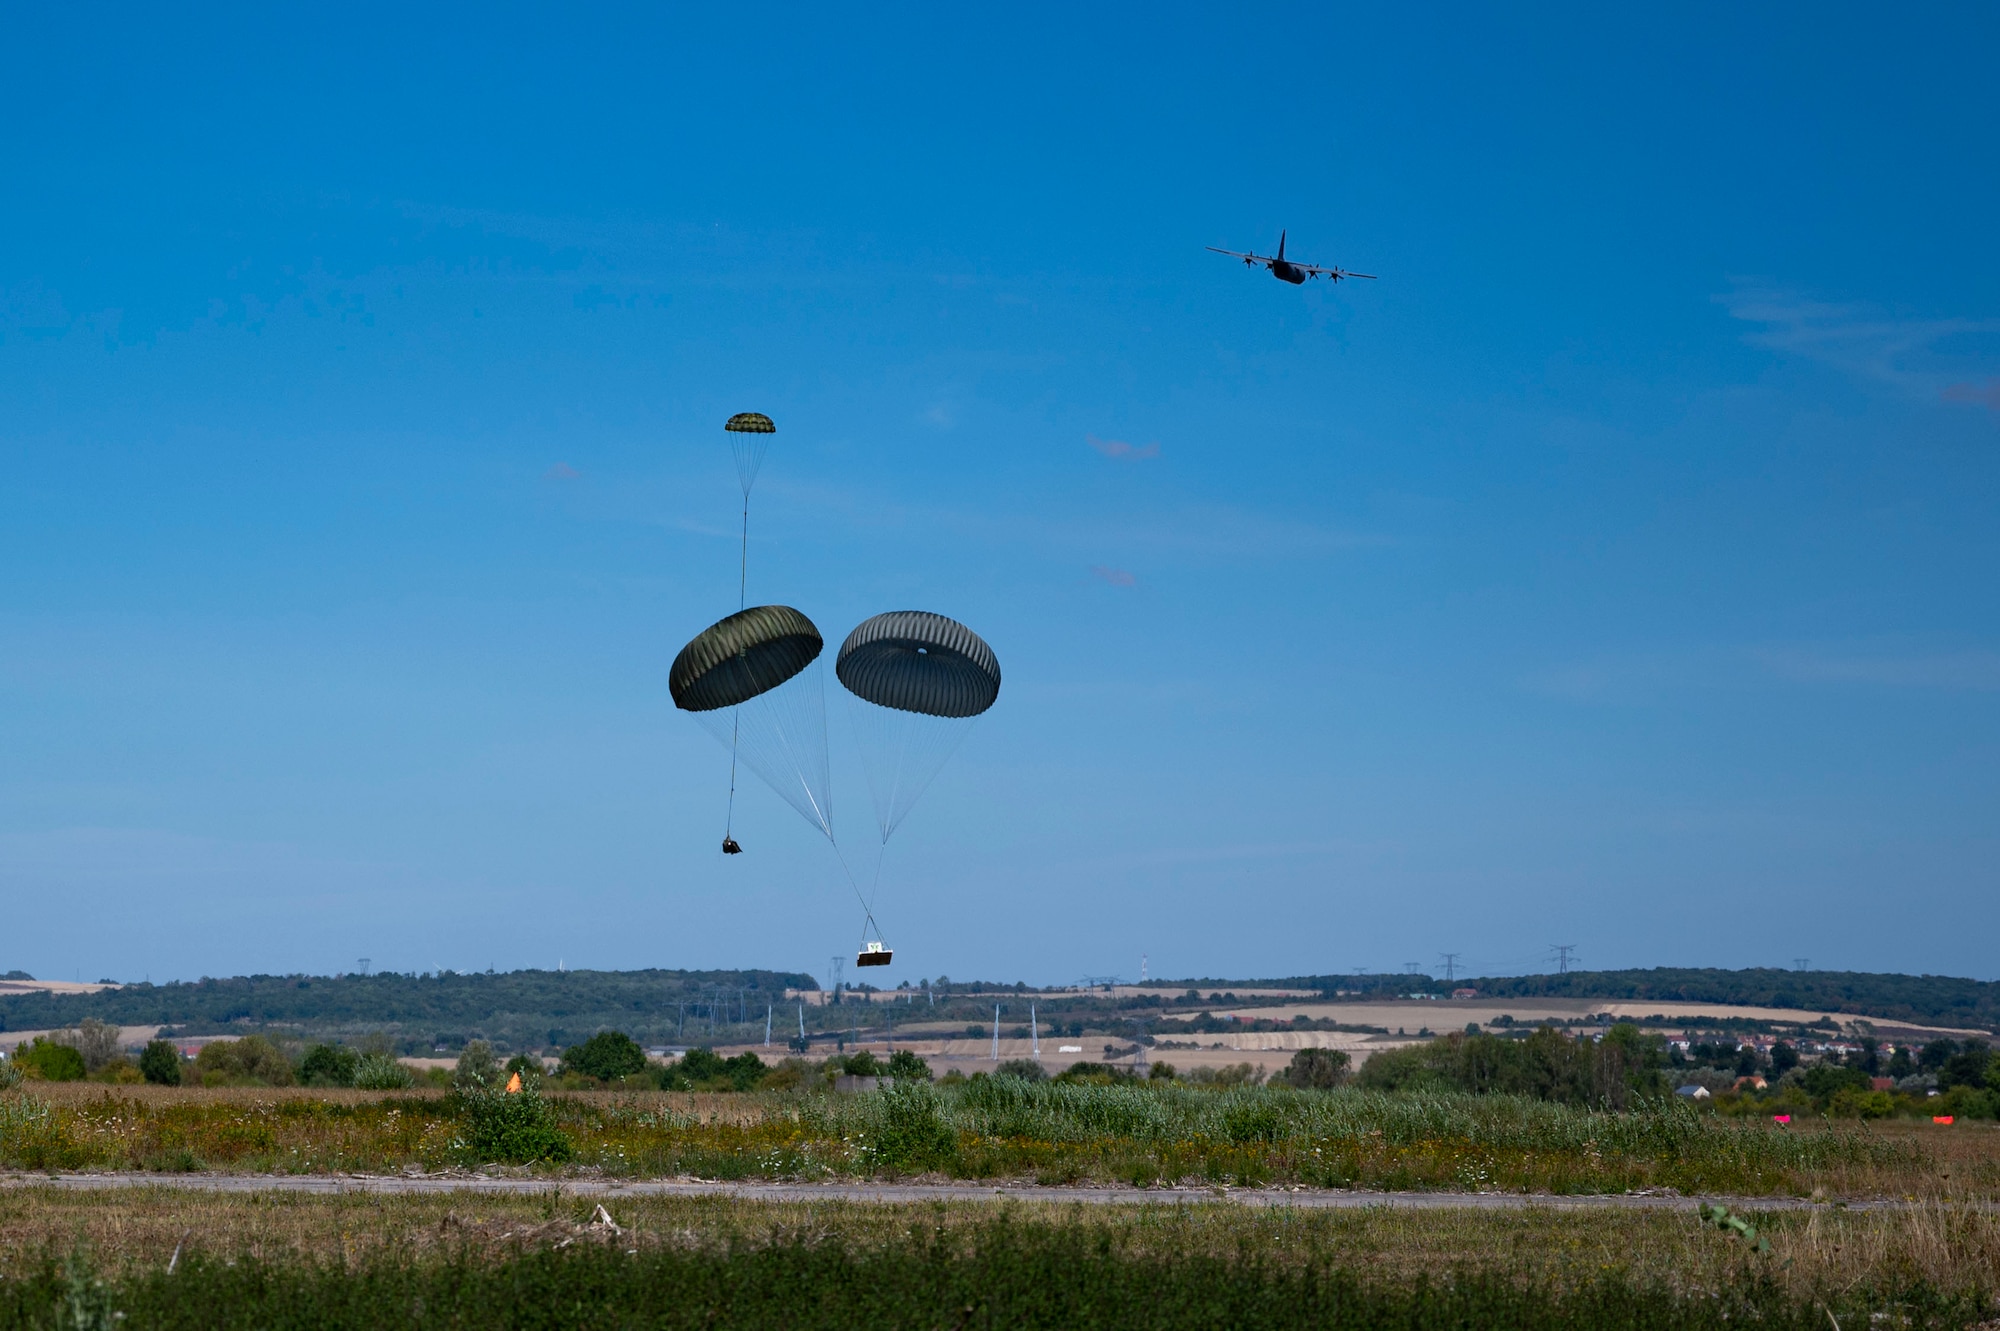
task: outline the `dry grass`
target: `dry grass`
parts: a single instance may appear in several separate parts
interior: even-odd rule
[[[1893,1212],[1857,1212],[1831,1207],[1762,1217],[1774,1251],[1764,1257],[1685,1212],[1480,1210],[1255,1211],[1222,1203],[1115,1208],[1035,1202],[894,1204],[774,1202],[719,1198],[623,1198],[605,1202],[618,1228],[592,1222],[599,1198],[577,1198],[553,1188],[541,1196],[226,1195],[152,1188],[93,1194],[29,1187],[0,1193],[0,1275],[29,1272],[48,1254],[86,1249],[107,1273],[163,1269],[176,1249],[217,1259],[360,1263],[471,1251],[498,1257],[579,1242],[602,1242],[630,1251],[663,1245],[721,1251],[778,1244],[835,1242],[860,1249],[896,1247],[947,1232],[971,1249],[998,1226],[1086,1230],[1130,1257],[1243,1253],[1268,1263],[1334,1265],[1393,1280],[1429,1273],[1484,1271],[1571,1288],[1609,1274],[1689,1293],[1721,1290],[1750,1270],[1770,1276],[1798,1296],[1927,1285],[1943,1291],[1989,1291],[2000,1272],[2000,1215],[1941,1202]]]

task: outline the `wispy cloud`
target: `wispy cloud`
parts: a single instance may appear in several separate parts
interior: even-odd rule
[[[1115,439],[1101,439],[1094,435],[1086,435],[1089,446],[1104,456],[1123,461],[1134,461],[1151,459],[1159,456],[1160,450],[1158,442],[1150,442],[1142,446]]]
[[[2000,413],[2000,376],[1986,379],[1984,384],[1965,382],[1950,384],[1943,389],[1941,395],[1945,401],[1970,403],[1983,406],[1990,411]]]
[[[1747,284],[1716,298],[1735,319],[1758,327],[1748,338],[1752,343],[1820,362],[1856,378],[1925,398],[1978,402],[1991,407],[2000,394],[2000,379],[1990,380],[1986,388],[1956,381],[1965,371],[1966,339],[2000,332],[2000,320],[1964,318],[1898,318],[1861,305],[1827,303],[1779,288]],[[1956,348],[1945,345],[1955,340],[1962,344]]]
[[[1801,650],[1768,650],[1755,653],[1762,666],[1782,678],[1804,682],[1851,683],[1894,687],[1973,691],[2000,691],[2000,652],[1981,650],[1902,656],[1835,654]]]
[[[1091,569],[1092,573],[1109,584],[1118,587],[1131,587],[1136,585],[1137,580],[1134,574],[1125,570],[1102,565],[1093,565]]]
[[[549,468],[543,475],[544,480],[555,482],[571,481],[579,478],[581,473],[566,463],[559,461]]]

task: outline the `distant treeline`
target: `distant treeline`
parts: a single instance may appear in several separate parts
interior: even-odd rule
[[[1944,976],[1789,970],[1774,968],[1732,969],[1655,968],[1642,970],[1588,971],[1509,977],[1460,978],[1448,982],[1427,975],[1308,976],[1266,980],[1189,982],[1204,988],[1290,987],[1377,995],[1446,992],[1455,987],[1476,988],[1482,998],[1553,998],[1712,1003],[1799,1009],[1811,1015],[1835,1014],[1983,1029],[2000,1029],[2000,983]]]
[[[372,974],[325,977],[264,975],[160,984],[132,984],[91,994],[28,994],[0,997],[0,1031],[71,1027],[86,1017],[117,1025],[163,1025],[188,1036],[256,1029],[290,1029],[322,1037],[371,1032],[389,1033],[405,1054],[441,1045],[454,1049],[474,1037],[514,1050],[564,1046],[607,1027],[624,1030],[647,1042],[672,1042],[691,1030],[710,1039],[718,1027],[762,1025],[767,1003],[781,1003],[784,989],[817,989],[810,975],[759,970],[522,971],[499,973]]]

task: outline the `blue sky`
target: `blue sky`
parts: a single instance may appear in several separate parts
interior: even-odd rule
[[[1713,8],[1627,18],[1593,8],[1381,10],[1055,7],[977,18],[937,10],[348,8],[16,14],[17,65],[0,91],[0,450],[0,872],[10,965],[60,979],[432,967],[764,965],[822,971],[859,928],[826,843],[768,790],[741,796],[742,858],[718,856],[728,759],[666,696],[665,668],[684,640],[735,605],[737,490],[720,422],[759,409],[780,425],[753,509],[749,596],[802,608],[832,640],[878,610],[932,608],[982,631],[1007,672],[1002,697],[896,837],[882,873],[892,980],[931,976],[1213,975],[1385,970],[1452,950],[1477,971],[1535,970],[1558,941],[1591,966],[1812,964],[1992,976],[2000,793],[2000,325],[1992,9]],[[1295,290],[1203,250],[1271,246],[1288,227],[1293,255],[1382,277]],[[867,799],[834,698],[835,823],[866,865]]]

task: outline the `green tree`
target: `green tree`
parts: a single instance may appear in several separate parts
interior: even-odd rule
[[[625,1033],[614,1030],[604,1030],[597,1033],[579,1045],[573,1046],[564,1053],[562,1062],[563,1070],[606,1081],[613,1081],[642,1071],[648,1066],[643,1049]]]
[[[298,1070],[298,1078],[301,1084],[309,1086],[352,1087],[355,1083],[360,1057],[355,1051],[343,1047],[321,1043],[314,1045],[301,1060]]]
[[[277,1048],[261,1036],[251,1035],[235,1041],[214,1041],[203,1046],[195,1061],[196,1071],[201,1083],[207,1085],[255,1085],[278,1086],[292,1085],[295,1079],[292,1065]]]
[[[147,1083],[159,1085],[178,1086],[183,1081],[182,1058],[178,1050],[170,1041],[155,1039],[146,1045],[140,1057],[138,1066]]]
[[[28,1046],[17,1048],[12,1061],[26,1075],[50,1081],[73,1081],[82,1079],[88,1074],[83,1057],[74,1047],[37,1036]]]
[[[910,1050],[900,1049],[893,1053],[887,1064],[888,1075],[897,1080],[910,1080],[929,1081],[932,1074],[926,1062]]]
[[[871,1077],[884,1075],[886,1071],[885,1066],[870,1051],[863,1049],[845,1057],[843,1065],[846,1074],[852,1076],[866,1076]]]
[[[1351,1057],[1345,1052],[1321,1048],[1303,1048],[1296,1052],[1283,1076],[1283,1080],[1293,1087],[1301,1089],[1331,1089],[1346,1081]]]
[[[483,1040],[474,1039],[466,1044],[459,1057],[453,1079],[454,1085],[461,1088],[492,1085],[499,1079],[500,1067],[490,1044]]]
[[[1041,1081],[1047,1079],[1046,1071],[1039,1062],[1031,1059],[1011,1059],[999,1063],[993,1070],[992,1075],[997,1078],[1008,1078],[1024,1081]]]

